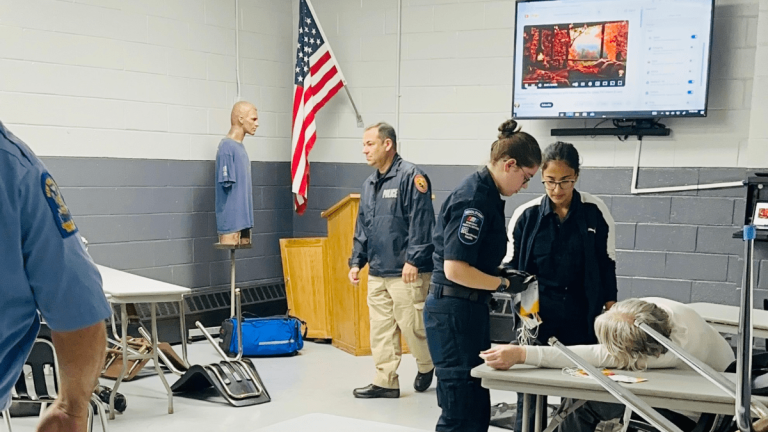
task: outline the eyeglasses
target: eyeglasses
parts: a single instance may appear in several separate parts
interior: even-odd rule
[[[525,185],[531,180],[532,176],[528,176],[524,170],[520,168],[518,168],[523,174],[524,180],[522,184],[523,185]]]
[[[560,186],[561,190],[569,190],[573,188],[576,180],[562,180],[560,181],[542,181],[542,182],[547,190],[555,190],[557,186]]]

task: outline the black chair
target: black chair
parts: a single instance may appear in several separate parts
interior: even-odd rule
[[[12,403],[19,405],[33,404],[40,405],[39,413],[43,412],[48,405],[57,399],[59,387],[59,373],[57,357],[53,344],[49,340],[42,338],[36,338],[32,350],[25,363],[25,368],[15,385],[12,397]],[[89,411],[88,432],[92,430],[94,410],[98,412],[103,431],[107,432],[107,424],[106,415],[101,401],[95,394],[91,396],[91,407]],[[3,414],[8,431],[12,432],[10,419],[11,415],[10,410],[5,410]],[[31,387],[28,383],[26,370],[30,370],[31,380]]]

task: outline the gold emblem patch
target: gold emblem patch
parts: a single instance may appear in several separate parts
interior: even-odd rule
[[[47,202],[51,210],[56,224],[61,236],[65,238],[70,236],[77,232],[77,228],[69,210],[56,183],[49,173],[45,172],[41,177],[41,185]]]
[[[422,193],[427,193],[428,189],[428,183],[424,176],[419,174],[420,175],[415,176],[414,179],[414,183],[418,191]]]

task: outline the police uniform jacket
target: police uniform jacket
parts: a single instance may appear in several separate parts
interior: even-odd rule
[[[505,202],[502,198],[487,167],[467,177],[449,196],[443,204],[439,213],[434,236],[435,251],[433,255],[434,267],[432,278],[433,284],[467,288],[448,279],[444,271],[444,260],[462,261],[487,274],[496,274],[504,256],[507,245],[504,212]]]
[[[0,123],[0,227],[0,345],[0,411],[10,403],[11,389],[22,372],[23,365],[32,347],[40,326],[39,311],[53,331],[71,331],[87,327],[108,318],[111,310],[103,292],[101,275],[85,249],[69,210],[54,179],[42,163],[27,146]]]
[[[432,272],[432,231],[434,224],[434,211],[432,203],[431,183],[425,173],[418,166],[403,160],[397,153],[388,171],[382,175],[378,170],[368,177],[363,184],[359,209],[355,230],[352,255],[349,261],[350,267],[362,267],[369,263],[369,275],[383,277],[400,276],[406,262],[418,268],[420,273]]]
[[[578,211],[574,213],[584,249],[584,281],[583,285],[588,301],[588,309],[587,314],[589,322],[593,322],[606,302],[617,300],[617,288],[615,254],[615,225],[607,207],[602,200],[590,194],[574,190],[572,206],[579,206]],[[508,235],[510,239],[505,260],[518,270],[532,271],[534,240],[541,227],[543,218],[549,211],[552,204],[546,194],[522,205],[515,210],[509,224]]]

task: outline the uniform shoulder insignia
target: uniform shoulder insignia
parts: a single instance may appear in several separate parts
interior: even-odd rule
[[[484,221],[484,215],[477,209],[469,208],[464,210],[459,229],[458,235],[461,242],[470,245],[474,244],[478,241],[480,232]]]
[[[56,183],[52,177],[48,172],[44,172],[41,177],[41,185],[46,200],[52,212],[55,223],[63,238],[69,237],[77,232],[77,228],[72,217],[70,212]]]
[[[428,189],[428,183],[426,179],[423,175],[419,174],[414,177],[414,183],[415,185],[417,190],[422,193],[427,193]]]

